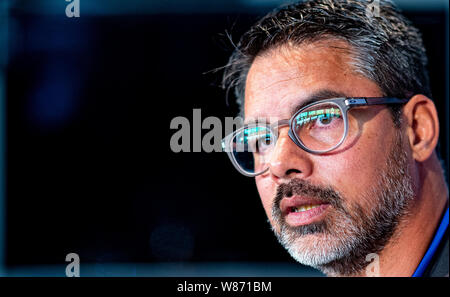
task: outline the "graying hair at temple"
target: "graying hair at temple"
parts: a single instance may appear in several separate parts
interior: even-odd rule
[[[307,0],[279,8],[266,15],[255,24],[242,36],[228,62],[225,69],[222,81],[222,87],[227,90],[227,98],[230,91],[234,92],[242,113],[243,108],[246,77],[252,63],[256,57],[272,49],[288,44],[299,45],[316,41],[334,39],[346,41],[350,46],[353,70],[377,83],[385,96],[408,98],[415,94],[423,94],[431,98],[431,94],[427,69],[427,59],[420,32],[399,11],[391,1],[379,0],[379,15],[374,15],[367,12],[369,1],[353,0]],[[400,126],[400,106],[389,107],[392,111],[394,122]]]

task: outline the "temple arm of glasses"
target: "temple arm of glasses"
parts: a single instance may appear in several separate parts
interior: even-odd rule
[[[402,104],[408,102],[408,99],[404,99],[391,97],[348,97],[350,98],[346,98],[345,103],[347,106],[352,106],[371,105],[392,104]]]

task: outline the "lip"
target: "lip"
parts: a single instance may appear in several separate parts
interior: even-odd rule
[[[298,226],[307,225],[319,221],[323,219],[330,204],[314,199],[306,197],[298,196],[294,196],[289,198],[283,198],[280,204],[280,208],[285,219],[286,223],[294,227]],[[306,211],[300,212],[293,212],[290,210],[294,207],[304,206],[305,205],[320,205],[317,207]]]

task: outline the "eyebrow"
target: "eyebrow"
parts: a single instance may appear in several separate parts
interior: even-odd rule
[[[336,91],[328,89],[321,89],[317,91],[316,91],[311,94],[304,100],[303,100],[293,108],[292,109],[290,113],[290,117],[292,117],[297,111],[306,106],[317,101],[326,99],[337,98],[348,97],[347,95],[341,92]],[[250,120],[250,121],[244,123],[244,125],[251,125],[256,124],[259,122],[254,120]]]
[[[346,94],[339,92],[327,89],[322,89],[320,90],[315,92],[308,96],[307,98],[297,105],[292,109],[290,115],[294,115],[297,111],[306,106],[317,101],[326,99],[337,98],[347,97]]]

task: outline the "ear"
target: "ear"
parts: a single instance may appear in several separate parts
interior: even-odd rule
[[[438,141],[439,135],[439,122],[436,107],[431,99],[423,95],[414,95],[404,107],[403,113],[407,120],[406,127],[409,142],[415,161],[422,162],[429,158],[434,151]]]

